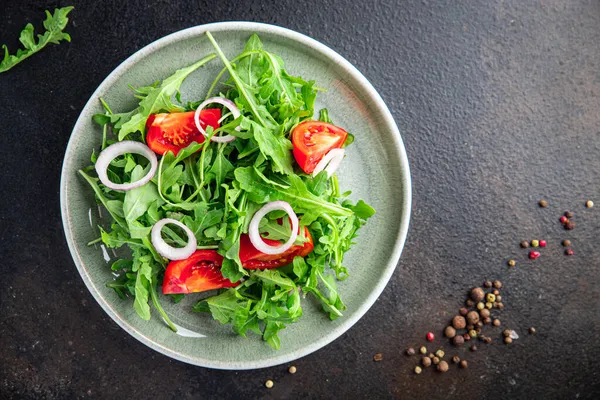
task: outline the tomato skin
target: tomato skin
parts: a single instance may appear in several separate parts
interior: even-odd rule
[[[146,123],[147,130],[146,137],[147,145],[157,154],[163,155],[171,150],[175,155],[183,148],[187,146],[192,142],[203,143],[205,138],[198,130],[196,126],[194,117],[195,111],[175,113],[166,113],[154,114],[149,117]],[[210,125],[215,129],[219,127],[219,120],[221,117],[221,109],[203,109],[200,113],[200,118],[203,129]]]
[[[308,174],[312,173],[320,160],[331,150],[335,148],[341,148],[346,140],[348,133],[343,129],[332,124],[324,122],[311,120],[302,122],[294,128],[292,132],[293,154],[296,161],[302,170]]]
[[[170,261],[165,272],[162,289],[164,294],[185,294],[205,291],[217,289],[234,287],[240,284],[240,282],[233,283],[229,280],[223,277],[220,270],[222,265],[223,257],[218,254],[216,250],[198,250],[185,260]]]
[[[282,254],[271,255],[265,254],[256,249],[251,242],[249,237],[246,233],[240,236],[240,259],[244,269],[271,269],[280,267],[291,263],[296,256],[304,257],[310,253],[314,248],[313,240],[307,227],[304,227],[304,234],[308,240],[301,245],[294,245]],[[281,244],[279,241],[268,239],[263,239],[266,244],[273,246],[277,246]]]

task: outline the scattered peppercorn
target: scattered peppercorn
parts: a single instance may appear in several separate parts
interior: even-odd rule
[[[514,267],[516,265],[516,261],[513,259],[512,259],[508,261],[508,266],[510,267]]]
[[[422,360],[422,365],[427,368],[428,367],[432,364],[432,362],[431,358],[427,357],[423,357]]]
[[[436,336],[432,333],[434,332],[428,332],[426,335],[426,337],[427,341],[432,342],[434,341],[435,337]]]
[[[586,207],[588,208],[592,208],[594,204],[593,201],[589,200],[586,203]]]
[[[574,252],[571,248],[567,248],[566,250],[565,248],[565,255],[570,256],[574,254]]]
[[[445,372],[448,371],[449,367],[447,362],[445,361],[440,361],[440,362],[437,367],[437,370],[441,372]]]
[[[464,307],[459,309],[459,314],[462,316],[466,316],[468,312],[468,309]]]
[[[461,335],[456,335],[453,339],[453,344],[458,347],[462,346],[464,343],[464,337]]]
[[[427,352],[427,348],[424,346],[422,346],[419,351],[420,351],[421,354],[426,354]]]
[[[500,294],[499,290],[495,289],[491,292],[496,296],[498,296]]]
[[[505,336],[504,341],[507,344],[511,344],[513,340],[512,339],[511,337],[506,337]]]
[[[475,328],[474,325],[467,325],[466,330],[469,331],[474,329]]]
[[[490,317],[486,317],[487,318],[484,318],[483,322],[485,322],[483,323],[487,325],[491,324],[492,321]]]
[[[509,337],[511,334],[511,330],[507,329],[503,331],[503,334],[505,337]]]
[[[565,247],[570,247],[571,245],[571,241],[567,239],[566,239],[562,241],[562,245]]]
[[[539,245],[539,241],[537,240],[532,240],[531,242],[531,246],[534,247],[538,247]]]
[[[478,347],[476,345],[472,345],[470,349],[473,353],[474,352],[478,350]]]
[[[545,240],[540,240],[539,243],[540,247],[546,247],[547,245],[547,241]]]
[[[471,338],[469,334],[468,333],[464,333],[466,334],[463,334],[464,341],[468,341],[472,339]]]
[[[492,342],[492,338],[488,336],[484,337],[481,339],[486,343],[488,344]]]
[[[486,318],[490,317],[490,312],[489,310],[484,308],[485,309],[483,309],[479,311],[480,317],[485,319]]]
[[[452,361],[454,364],[458,364],[461,360],[459,356],[453,356]]]
[[[271,380],[267,380],[265,383],[266,388],[270,388],[269,389],[273,387],[274,386],[274,382]]]
[[[451,338],[455,337],[456,335],[456,329],[451,326],[447,326],[445,329],[444,333],[446,337]]]
[[[422,368],[418,366],[415,366],[414,370],[415,374],[421,374],[422,370]]]
[[[574,222],[570,221],[566,224],[565,225],[565,229],[568,230],[573,230],[576,224]]]
[[[538,258],[541,254],[539,252],[535,251],[530,251],[529,256],[530,259],[534,260]]]
[[[477,332],[474,330],[470,330],[468,333],[471,338],[473,338],[477,337]]]
[[[476,302],[478,302],[482,301],[485,295],[485,294],[482,288],[476,287],[471,290],[471,299]]]
[[[543,208],[547,207],[547,201],[545,200],[540,200],[538,204],[539,204],[539,206]]]
[[[383,357],[382,353],[378,353],[373,356],[373,360],[377,362],[382,360],[383,358]]]
[[[492,303],[496,301],[496,295],[492,293],[488,293],[486,296],[486,301],[490,303]]]
[[[439,349],[440,350],[437,350],[435,354],[439,359],[443,359],[445,355],[445,352],[443,350]]]
[[[494,319],[492,323],[493,325],[497,327],[501,325],[501,321],[498,319]]]
[[[479,310],[483,310],[485,308],[485,304],[483,302],[479,302],[477,305],[477,309]]]
[[[497,289],[503,288],[502,287],[502,283],[499,281],[497,280],[493,282],[493,287]]]
[[[432,353],[431,352],[428,356],[429,358],[433,360],[433,358],[436,356]]]
[[[569,222],[568,218],[564,215],[560,217],[559,220],[563,225]]]
[[[490,302],[486,302],[485,307],[489,309],[491,309],[493,307],[493,303]]]
[[[464,317],[459,315],[458,315],[454,317],[452,321],[452,326],[456,329],[464,329],[466,325],[466,321]]]
[[[536,329],[533,327],[532,326],[529,330],[530,335],[531,334],[535,334],[536,333]]]
[[[434,357],[433,356],[432,361],[434,365],[438,365],[440,363],[440,359],[438,357]]]
[[[466,302],[467,307],[472,307],[475,303],[470,299],[469,298]]]
[[[466,318],[469,325],[473,325],[477,324],[478,321],[479,323],[479,315],[477,311],[471,311],[467,314]]]
[[[501,310],[504,308],[503,303],[499,302],[501,303],[497,303],[497,308]]]
[[[564,216],[568,218],[573,218],[574,215],[573,212],[569,211],[565,211]]]
[[[497,295],[496,297],[496,301],[499,302],[501,302],[502,298],[502,297],[501,295]]]
[[[289,373],[291,374],[295,374],[297,372],[297,368],[294,366],[290,366],[288,370]],[[413,350],[413,355],[414,353],[414,348]]]
[[[477,327],[475,330],[475,331],[478,337],[479,336],[481,335],[481,328]]]
[[[466,360],[462,360],[460,363],[460,367],[464,369],[466,369],[468,366],[468,362]]]
[[[406,350],[406,355],[411,356],[415,355],[415,353],[416,353],[414,348],[410,347]]]
[[[526,248],[529,247],[529,242],[527,241],[522,241],[520,244],[520,245],[522,248]]]
[[[480,319],[480,322],[479,320],[475,326],[477,327],[475,328],[479,328],[479,329],[483,327],[483,323]]]
[[[485,281],[483,284],[484,287],[488,288],[492,287],[492,282],[488,280],[489,281]]]

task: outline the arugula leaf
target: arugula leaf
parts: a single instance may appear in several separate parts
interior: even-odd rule
[[[178,70],[174,74],[164,80],[160,86],[156,87],[148,87],[140,95],[142,99],[139,104],[139,107],[129,115],[122,114],[119,120],[121,124],[117,129],[119,129],[118,140],[122,141],[130,134],[138,131],[144,132],[145,125],[148,117],[152,114],[161,111],[174,112],[183,111],[182,107],[175,105],[170,101],[172,97],[179,89],[184,80],[193,72],[217,56],[212,54],[189,66]]]
[[[248,198],[252,201],[258,203],[264,203],[276,200],[280,200],[287,201],[294,208],[296,212],[317,215],[327,213],[338,216],[349,216],[354,213],[349,209],[327,201],[311,193],[307,188],[305,184],[299,176],[293,175],[288,177],[291,186],[287,189],[267,183],[261,179],[253,168],[249,167],[243,168],[237,168],[234,172],[236,180],[242,189],[248,192]]]
[[[143,263],[138,271],[135,286],[135,293],[134,308],[137,313],[143,320],[150,320],[150,309],[148,304],[149,296],[149,287],[151,283],[152,276],[151,278],[152,269],[148,263]]]
[[[138,229],[144,227],[136,220],[146,213],[153,203],[162,201],[159,195],[156,185],[151,181],[144,185],[130,190],[126,192],[123,204],[123,211],[124,217],[134,238],[141,238],[147,236],[149,230],[145,234]],[[131,176],[133,182],[140,179],[146,174],[142,166],[138,165],[133,170]]]
[[[43,24],[46,31],[42,34],[37,34],[37,43],[34,34],[34,29],[33,25],[28,23],[20,35],[19,40],[23,46],[23,49],[18,49],[15,55],[10,55],[7,45],[3,45],[4,51],[4,57],[0,64],[0,73],[7,71],[27,58],[43,49],[48,43],[59,44],[62,40],[70,42],[71,38],[69,34],[62,31],[68,23],[67,15],[75,7],[69,6],[55,9],[53,14],[46,10],[46,18]]]

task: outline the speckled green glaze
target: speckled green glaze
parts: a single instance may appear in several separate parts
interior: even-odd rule
[[[225,22],[191,28],[172,34],[145,47],[126,60],[108,76],[95,92],[84,108],[75,126],[66,151],[61,178],[61,203],[63,223],[68,244],[77,268],[89,290],[101,306],[123,329],[148,346],[175,359],[206,367],[224,369],[247,369],[267,367],[291,361],[315,351],[334,340],[347,330],[371,307],[386,285],[397,265],[407,234],[411,203],[411,186],[408,162],[398,129],[389,111],[380,97],[364,76],[342,57],[327,47],[301,34],[275,26],[245,22]],[[252,333],[247,340],[235,335],[228,326],[223,326],[208,315],[191,313],[191,306],[201,295],[189,296],[182,304],[173,305],[169,299],[162,299],[166,311],[176,324],[198,333],[205,337],[186,337],[171,332],[154,311],[151,321],[144,321],[137,317],[130,301],[122,301],[104,284],[113,278],[101,247],[85,245],[98,236],[97,225],[102,211],[97,207],[91,190],[76,171],[88,164],[92,149],[98,149],[101,141],[101,130],[91,122],[92,114],[103,112],[97,98],[104,97],[115,111],[131,110],[136,104],[127,85],[143,86],[168,76],[181,67],[191,64],[214,50],[203,33],[210,30],[229,58],[240,52],[251,33],[258,33],[266,48],[285,59],[287,71],[316,81],[318,86],[326,88],[328,92],[319,94],[317,108],[327,106],[333,120],[355,134],[355,144],[348,148],[347,155],[339,170],[340,184],[344,190],[352,190],[354,199],[364,199],[376,209],[377,213],[360,232],[357,244],[346,256],[346,264],[351,274],[350,278],[339,283],[339,289],[347,307],[343,317],[331,322],[308,297],[303,303],[304,314],[300,321],[281,332],[281,350],[275,351]],[[223,65],[216,59],[187,79],[182,88],[184,100],[203,98],[208,87]],[[108,256],[115,257],[109,249]]]

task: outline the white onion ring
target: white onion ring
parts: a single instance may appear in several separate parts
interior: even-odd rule
[[[151,231],[151,241],[157,252],[162,256],[170,260],[181,260],[186,259],[196,251],[197,241],[193,232],[181,222],[174,219],[164,218],[155,223]],[[188,237],[188,242],[184,248],[175,248],[167,244],[162,238],[161,234],[162,228],[167,224],[172,224],[178,226],[184,230]]]
[[[216,103],[221,105],[229,109],[234,118],[234,119],[238,118],[241,114],[235,103],[228,99],[220,97],[213,97],[206,100],[199,105],[196,111],[194,116],[197,129],[206,137],[208,137],[206,132],[201,125],[200,118],[200,113],[204,107],[212,103]],[[218,136],[214,135],[211,139],[211,141],[221,143],[225,143],[230,142],[236,139],[234,135]],[[235,130],[239,130],[238,126]]]
[[[141,142],[131,141],[122,141],[113,144],[104,149],[99,155],[95,164],[95,168],[98,176],[103,185],[113,190],[122,191],[127,191],[142,186],[151,180],[156,173],[158,164],[156,154],[147,146]],[[127,153],[139,154],[149,160],[151,167],[148,173],[142,178],[137,181],[129,183],[119,184],[110,181],[108,177],[107,172],[110,163],[116,158]]]
[[[328,179],[336,171],[344,157],[345,150],[340,148],[336,148],[329,151],[319,162],[315,168],[312,174],[313,177],[316,177],[321,171],[325,170],[328,175]]]
[[[298,229],[299,223],[298,218],[289,203],[282,201],[276,201],[268,203],[255,213],[249,225],[249,237],[251,242],[255,248],[263,253],[271,255],[281,254],[290,248],[296,240],[298,235]],[[265,243],[260,234],[259,229],[260,222],[264,216],[270,212],[276,210],[281,210],[286,212],[290,218],[292,227],[292,232],[290,237],[287,242],[279,246],[272,246]]]

